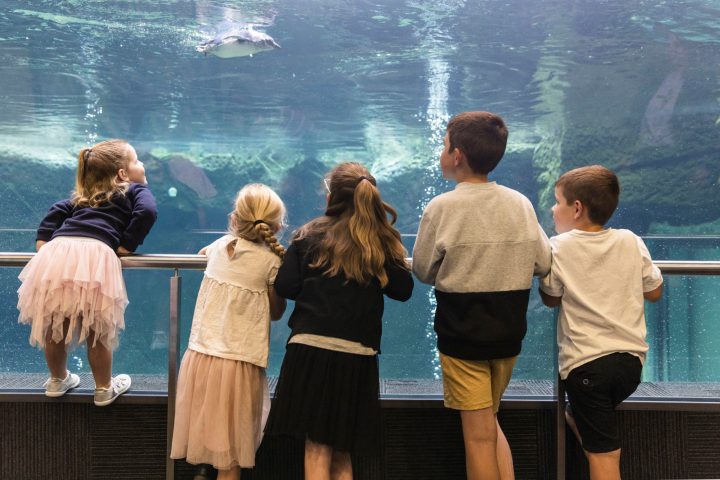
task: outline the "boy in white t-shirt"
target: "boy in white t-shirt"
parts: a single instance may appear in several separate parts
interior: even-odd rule
[[[596,165],[572,170],[562,175],[555,185],[556,204],[552,208],[557,235],[551,239],[553,257],[551,271],[541,282],[540,293],[546,306],[560,306],[558,322],[559,372],[567,391],[570,407],[566,418],[582,445],[589,462],[591,480],[620,479],[620,441],[615,408],[635,391],[640,382],[642,367],[647,349],[643,299],[654,302],[661,298],[663,280],[659,269],[655,266],[643,241],[631,231],[603,228],[617,207],[620,189],[616,174],[604,167]]]

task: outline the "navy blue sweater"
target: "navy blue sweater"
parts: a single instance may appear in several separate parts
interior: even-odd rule
[[[393,300],[405,301],[410,298],[414,284],[411,273],[407,269],[394,265],[386,265],[389,283],[383,289],[376,278],[364,286],[354,281],[348,281],[342,273],[332,277],[323,275],[323,269],[310,268],[314,256],[311,250],[319,244],[319,239],[305,239],[293,242],[287,250],[274,284],[276,292],[281,296],[295,301],[294,309],[289,320],[289,325],[292,330],[291,336],[300,333],[314,334],[357,342],[379,351],[382,328],[382,317],[384,309],[384,294]]]
[[[70,199],[55,203],[50,209],[37,230],[37,240],[48,241],[59,236],[74,236],[94,238],[105,243],[114,250],[121,246],[130,251],[134,251],[143,241],[153,225],[157,217],[156,201],[147,185],[132,183],[124,196],[116,195],[111,201],[97,207],[75,207]]]

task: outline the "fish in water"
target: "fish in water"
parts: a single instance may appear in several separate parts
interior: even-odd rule
[[[240,30],[224,34],[219,34],[211,40],[204,42],[196,47],[196,50],[206,55],[210,54],[222,58],[229,58],[251,56],[257,53],[281,48],[272,37],[263,32],[257,31],[250,27],[247,27]]]
[[[197,194],[199,198],[204,199],[211,198],[217,195],[217,191],[212,183],[203,170],[187,158],[180,156],[174,156],[168,160],[169,171],[172,177],[190,188]]]
[[[687,52],[681,41],[676,35],[671,33],[669,37],[669,45],[667,49],[668,62],[673,68],[667,75],[649,102],[642,121],[640,136],[640,145],[655,146],[669,145],[673,143],[673,126],[671,122],[678,99],[684,83],[684,75],[688,63]]]

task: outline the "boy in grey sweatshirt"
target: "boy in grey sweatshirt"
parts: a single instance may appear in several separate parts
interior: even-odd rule
[[[550,269],[551,255],[549,241],[538,223],[532,204],[521,193],[489,181],[488,176],[504,155],[507,139],[507,129],[501,117],[488,112],[466,112],[453,117],[448,124],[440,165],[444,177],[458,182],[456,188],[433,199],[424,210],[413,252],[413,271],[420,281],[434,285],[437,304],[435,324],[442,368],[445,406],[460,411],[464,438],[468,479],[503,479],[514,478],[511,452],[496,418],[501,396],[507,386],[526,331],[526,315],[533,275],[545,276]]]

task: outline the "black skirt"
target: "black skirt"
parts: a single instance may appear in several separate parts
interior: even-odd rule
[[[283,361],[274,399],[265,431],[269,435],[283,435],[327,445],[338,451],[361,455],[377,455],[380,441],[380,417],[378,364],[376,355],[368,356],[340,352],[298,344],[289,344]]]

